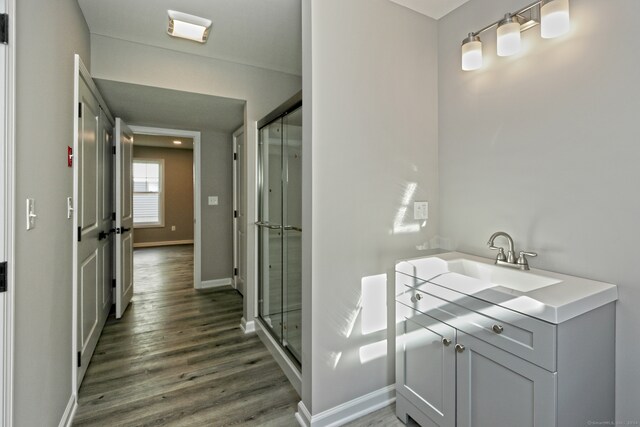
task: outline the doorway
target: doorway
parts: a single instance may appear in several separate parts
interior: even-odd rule
[[[173,141],[181,141],[186,145],[187,141],[191,141],[192,147],[193,169],[193,260],[193,276],[194,288],[198,289],[202,288],[201,263],[201,208],[200,185],[201,149],[200,150],[201,132],[142,126],[130,126],[133,133],[141,137],[141,139],[149,139],[146,137],[159,137],[173,144]],[[176,240],[168,240],[169,243],[178,244],[176,243],[189,244],[189,239],[178,239]],[[170,229],[166,233],[173,233],[178,230],[171,231],[172,224],[168,224]],[[143,242],[138,242],[138,247],[144,246]],[[165,229],[167,224],[166,224],[162,223]]]

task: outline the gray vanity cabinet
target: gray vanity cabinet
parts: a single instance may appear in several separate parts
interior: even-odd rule
[[[418,281],[411,286],[411,277],[398,273],[396,280],[396,415],[406,424],[409,415],[423,427],[582,427],[591,422],[608,422],[614,419],[615,339],[615,304],[610,303],[560,323],[554,324],[424,281]]]
[[[556,425],[556,385],[557,373],[552,373],[463,332],[457,331],[457,344],[462,352],[457,352],[457,427],[490,426],[547,427]]]
[[[397,392],[405,398],[408,404],[421,409],[420,413],[414,410],[408,411],[423,427],[432,426],[455,427],[455,386],[456,366],[453,351],[456,340],[456,329],[401,304],[397,303],[397,312],[402,320],[397,323],[397,336],[401,337],[397,344],[399,348],[396,368],[397,376]]]

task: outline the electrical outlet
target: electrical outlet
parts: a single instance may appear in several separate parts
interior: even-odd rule
[[[414,202],[414,219],[417,220],[424,220],[428,219],[428,202],[426,201],[418,201]]]
[[[176,230],[176,226],[174,225],[171,226],[171,231],[175,231]]]
[[[208,204],[211,205],[218,205],[218,196],[209,196],[208,199]]]

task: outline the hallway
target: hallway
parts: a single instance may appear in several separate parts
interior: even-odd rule
[[[79,405],[73,426],[135,426],[152,425],[197,426],[250,425],[297,426],[294,416],[299,398],[273,358],[255,334],[244,335],[239,326],[242,310],[242,299],[236,291],[228,288],[195,291],[193,287],[193,246],[180,246],[137,249],[134,255],[134,297],[131,305],[120,322],[110,314],[79,393]]]

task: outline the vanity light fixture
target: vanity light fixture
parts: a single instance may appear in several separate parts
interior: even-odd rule
[[[174,139],[173,144],[177,145],[181,145],[182,143],[183,142],[179,140],[175,140]]]
[[[488,25],[477,31],[469,33],[462,43],[461,49],[462,71],[476,70],[482,67],[483,62],[482,43],[480,39],[480,34],[496,26],[497,38],[497,56],[510,56],[519,52],[521,47],[521,33],[541,23],[541,38],[554,38],[565,34],[570,30],[569,11],[569,0],[539,0],[514,12],[505,14],[504,17]]]
[[[210,28],[212,24],[211,20],[188,14],[171,10],[168,10],[169,21],[168,30],[167,29],[168,34],[174,37],[184,38],[190,40],[202,43],[206,42],[208,38]]]

